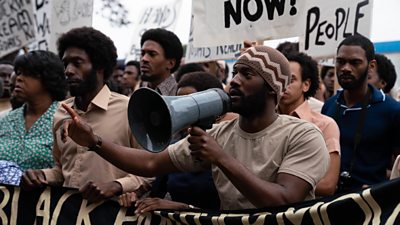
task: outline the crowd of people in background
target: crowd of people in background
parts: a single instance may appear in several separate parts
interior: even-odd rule
[[[93,202],[114,198],[124,207],[135,205],[137,214],[157,209],[177,209],[203,208],[208,210],[258,208],[288,204],[367,188],[400,176],[400,141],[400,104],[390,94],[396,80],[396,72],[393,64],[386,56],[375,53],[373,43],[362,35],[353,35],[346,38],[338,45],[334,63],[320,65],[307,54],[299,52],[298,43],[285,42],[274,48],[251,43],[244,46],[231,71],[225,60],[184,64],[182,43],[173,32],[160,28],[148,30],[142,34],[140,61],[117,60],[117,53],[113,41],[98,30],[88,27],[71,29],[58,37],[57,54],[40,50],[26,52],[17,56],[13,62],[5,61],[0,62],[0,148],[0,183],[15,185],[31,190],[48,185],[77,188],[88,201]],[[143,149],[135,139],[129,126],[128,109],[129,99],[138,88],[149,88],[164,96],[180,96],[215,88],[223,90],[230,95],[231,111],[215,119],[213,127],[208,131],[196,126],[183,129],[174,135],[169,147],[159,153],[151,153]]]

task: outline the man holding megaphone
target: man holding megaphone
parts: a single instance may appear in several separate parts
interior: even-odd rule
[[[207,132],[198,127],[191,127],[188,137],[168,147],[165,151],[154,153],[119,146],[93,133],[92,128],[83,121],[74,110],[66,105],[62,105],[71,116],[72,120],[65,121],[63,134],[64,141],[69,137],[81,146],[96,146],[96,153],[121,169],[142,176],[155,176],[178,171],[196,171],[212,168],[213,176],[221,201],[221,209],[234,209],[257,208],[280,205],[302,201],[313,198],[315,186],[324,175],[329,165],[329,158],[324,140],[319,130],[311,124],[293,117],[278,114],[274,111],[285,88],[290,82],[289,64],[286,58],[275,49],[264,46],[256,46],[248,49],[240,56],[234,66],[234,77],[230,84],[230,91],[232,111],[240,114],[239,118],[216,125]],[[140,201],[136,202],[137,213],[142,213],[153,209]]]

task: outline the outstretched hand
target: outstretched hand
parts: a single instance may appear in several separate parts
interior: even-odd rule
[[[76,111],[64,103],[62,103],[62,107],[68,112],[71,117],[71,119],[66,119],[63,123],[63,127],[61,131],[61,138],[63,142],[66,142],[68,136],[69,137],[73,140],[73,141],[82,146],[94,146],[96,142],[96,138],[90,125],[85,122],[78,114]]]

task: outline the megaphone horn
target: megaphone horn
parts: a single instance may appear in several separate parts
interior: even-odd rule
[[[211,118],[213,122],[219,116],[227,112],[230,107],[230,98],[222,89],[214,88],[184,96],[162,96],[152,89],[146,88],[140,88],[134,92],[130,98],[128,108],[128,116],[129,124],[133,134],[140,145],[147,150],[154,152],[159,152],[167,148],[171,141],[172,135],[184,128],[188,126]]]

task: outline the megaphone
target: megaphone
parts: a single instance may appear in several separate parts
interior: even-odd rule
[[[190,125],[198,123],[205,120],[210,120],[214,121],[219,116],[227,112],[230,107],[230,98],[222,89],[214,88],[184,96],[162,96],[152,89],[146,88],[140,88],[134,92],[130,98],[128,108],[128,116],[129,124],[133,134],[140,145],[147,150],[153,152],[159,152],[167,148],[171,141],[173,134]]]

